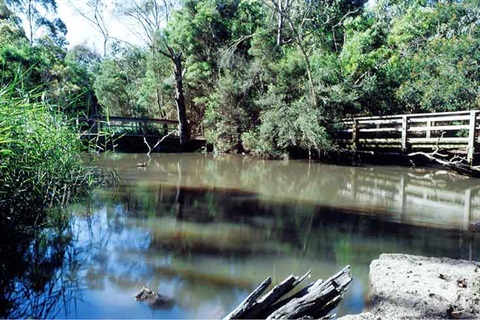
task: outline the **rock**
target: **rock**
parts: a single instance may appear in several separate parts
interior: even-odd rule
[[[173,307],[174,303],[173,299],[163,296],[144,286],[136,295],[135,298],[136,301],[142,301],[152,308],[157,309],[169,309]]]
[[[344,320],[363,319],[410,319],[433,318],[457,318],[461,319],[480,318],[480,274],[478,270],[480,263],[446,258],[432,258],[402,254],[382,254],[379,259],[372,261],[370,268],[371,291],[372,309],[368,312],[358,315],[352,315],[341,318]]]

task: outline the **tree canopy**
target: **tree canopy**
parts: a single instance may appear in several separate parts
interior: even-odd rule
[[[3,79],[14,77],[14,70],[21,69],[28,73],[32,83],[42,84],[49,98],[59,100],[68,112],[107,113],[120,116],[143,116],[175,119],[179,114],[179,100],[181,92],[189,131],[192,135],[203,134],[219,151],[248,152],[265,156],[289,157],[302,152],[319,153],[334,148],[326,132],[340,118],[357,115],[374,115],[478,109],[480,102],[479,70],[480,52],[480,8],[477,0],[450,1],[398,0],[337,0],[319,1],[285,0],[137,0],[129,2],[116,2],[114,11],[120,20],[135,25],[144,45],[122,42],[106,37],[103,58],[80,46],[67,50],[52,32],[32,42],[31,29],[23,29],[20,19],[25,19],[25,1],[3,0],[0,10],[0,63],[3,67]],[[55,9],[55,1],[38,1],[28,3]],[[69,107],[72,101],[81,101],[75,108]],[[104,2],[92,1],[92,8]],[[102,34],[109,36],[109,30],[102,30]]]

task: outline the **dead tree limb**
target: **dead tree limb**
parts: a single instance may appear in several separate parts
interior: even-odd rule
[[[436,145],[433,152],[429,153],[423,152],[416,152],[407,154],[409,157],[422,156],[441,165],[458,173],[474,177],[480,177],[480,166],[473,166],[468,163],[467,158],[456,155],[448,159],[448,155],[440,153],[441,151],[439,144],[445,133],[446,132],[442,132],[440,137],[438,137]]]
[[[222,320],[235,319],[240,319],[251,306],[255,303],[257,298],[269,287],[272,281],[270,277],[269,277],[260,284],[246,299],[239,304],[236,309],[235,309]]]
[[[175,130],[170,132],[157,141],[157,142],[152,148],[150,145],[147,140],[145,136],[144,137],[143,139],[148,149],[147,156],[151,156],[150,155],[152,151],[152,150],[159,146],[159,144],[165,140],[166,138],[175,133],[179,131],[177,131]]]
[[[257,300],[261,293],[267,289],[270,278],[265,281],[251,294],[233,311],[223,319],[240,319],[245,318],[268,319],[277,319],[282,318],[294,319],[310,317],[319,318],[328,317],[330,312],[337,306],[343,297],[347,287],[352,280],[349,265],[325,281],[319,280],[313,282],[300,291],[280,301],[278,300],[289,293],[311,273],[309,272],[302,277],[290,276],[276,286],[261,298]]]
[[[335,275],[325,281],[318,280],[314,285],[309,288],[308,293],[301,297],[293,299],[282,307],[271,314],[267,319],[295,319],[309,317],[320,318],[325,316],[336,307],[343,297],[343,295],[352,279],[349,265]]]
[[[265,310],[270,306],[276,302],[282,297],[286,294],[291,291],[299,284],[308,276],[311,274],[309,270],[304,276],[300,278],[293,275],[291,275],[284,280],[273,288],[261,298],[245,313],[244,318],[248,319],[257,318],[259,314]]]
[[[480,177],[480,168],[477,166],[472,166],[468,164],[465,157],[455,156],[450,159],[445,160],[446,157],[448,157],[447,155],[441,154],[436,149],[433,153],[420,152],[416,152],[408,154],[409,157],[422,156],[441,165],[458,173],[474,177]]]

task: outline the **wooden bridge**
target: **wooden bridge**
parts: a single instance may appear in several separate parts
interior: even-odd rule
[[[77,126],[81,131],[81,136],[95,143],[100,150],[115,150],[129,152],[149,152],[153,150],[162,150],[166,152],[193,151],[197,150],[205,146],[205,140],[201,137],[193,137],[185,148],[180,148],[178,129],[178,121],[169,119],[158,119],[141,117],[137,118],[110,116],[110,117],[101,116],[103,117],[85,118],[77,118]]]
[[[465,111],[394,115],[390,116],[358,117],[341,121],[339,127],[332,131],[332,135],[341,147],[360,152],[391,152],[405,154],[416,151],[431,152],[440,149],[465,157],[470,165],[476,160],[476,147],[479,141],[480,110]]]
[[[340,147],[358,152],[392,153],[405,154],[416,151],[431,152],[440,149],[465,157],[470,164],[474,163],[477,157],[476,147],[479,142],[480,116],[480,110],[465,111],[395,115],[389,116],[361,117],[342,120],[334,130],[330,132],[333,137]],[[131,142],[135,139],[142,138],[139,144],[143,144],[143,139],[160,139],[168,134],[171,140],[178,140],[178,120],[165,119],[115,117],[100,117],[91,119],[79,118],[76,123],[82,130],[82,135],[90,138],[106,134],[115,138],[130,138]]]
[[[137,118],[125,117],[119,117],[113,116],[109,117],[101,116],[103,117],[87,118],[77,118],[77,125],[82,131],[82,135],[88,137],[102,135],[112,135],[116,137],[124,136],[131,137],[161,137],[178,129],[178,120],[145,118],[141,117]]]

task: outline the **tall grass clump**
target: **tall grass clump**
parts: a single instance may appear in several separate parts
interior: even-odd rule
[[[48,208],[65,205],[72,195],[83,189],[90,183],[92,175],[89,169],[85,167],[81,159],[82,145],[77,133],[62,114],[58,113],[57,108],[43,101],[41,94],[23,89],[20,81],[16,81],[10,84],[0,88],[0,225],[26,226],[37,225],[45,221],[45,213]]]

